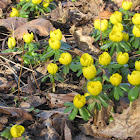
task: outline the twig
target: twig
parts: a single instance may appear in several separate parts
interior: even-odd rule
[[[18,83],[18,99],[20,103],[20,79],[22,74],[23,64],[23,58],[21,62],[21,66],[20,73]],[[23,49],[22,58],[24,54],[24,43],[22,47]]]
[[[15,74],[14,69],[13,71],[11,67],[10,69],[7,65],[4,64],[0,64],[1,65],[6,67],[7,68],[14,74],[16,82],[18,83],[17,79],[19,79],[17,75]],[[21,79],[20,82],[24,85],[25,85],[24,81],[23,83]]]
[[[5,59],[5,60],[10,62],[16,65],[21,67],[22,68],[23,68],[32,72],[34,72],[34,71],[21,65],[14,62],[2,56],[0,56],[0,58]],[[22,53],[23,53],[23,52],[22,51]]]

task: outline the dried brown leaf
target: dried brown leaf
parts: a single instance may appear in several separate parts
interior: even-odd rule
[[[0,0],[0,8],[5,9],[7,6],[8,5],[11,3],[11,0]]]
[[[27,19],[26,18],[16,17],[9,17],[11,18],[4,19],[0,19],[0,26],[4,26],[4,27],[8,29],[6,30],[12,31],[16,29],[20,26],[21,26],[26,23],[27,23]]]
[[[82,28],[80,28],[77,30],[76,31],[71,28],[73,30],[70,31],[73,35],[75,39],[76,44],[77,44],[79,49],[85,52],[89,51],[93,51],[95,53],[99,53],[97,52],[101,51],[92,44],[94,41],[94,37],[89,36],[87,35],[83,35],[82,30]]]
[[[41,36],[48,36],[50,32],[51,31],[56,29],[52,26],[51,22],[42,18],[38,19],[36,19],[24,24],[24,25],[21,26],[16,29],[14,33],[15,33],[15,37],[17,37],[17,39],[22,39],[24,33],[28,33],[28,29],[29,30],[40,35]]]
[[[58,107],[59,108],[60,107],[64,107],[64,103],[66,102],[70,102],[73,101],[74,96],[78,93],[72,93],[64,94],[60,94],[48,93],[47,96],[50,102],[49,104],[51,108]]]
[[[31,115],[32,114],[27,113],[26,111],[19,108],[12,107],[8,107],[0,106],[0,113],[5,114],[10,114],[15,117],[19,117],[23,119],[24,120],[31,120],[32,122],[33,119]]]

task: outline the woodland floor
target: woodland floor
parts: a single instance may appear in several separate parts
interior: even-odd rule
[[[16,0],[11,1],[9,0],[0,0],[0,52],[1,50],[0,57],[0,132],[12,124],[22,124],[25,128],[25,132],[23,135],[25,139],[40,140],[111,140],[109,139],[116,140],[118,139],[116,130],[123,128],[119,128],[119,121],[116,129],[112,128],[111,132],[103,118],[104,119],[108,120],[106,112],[99,116],[97,126],[93,126],[93,119],[91,119],[87,122],[83,120],[78,115],[74,121],[68,120],[68,114],[64,114],[63,112],[65,108],[64,103],[73,101],[73,98],[77,93],[84,94],[83,87],[86,83],[86,79],[82,75],[77,78],[75,73],[71,71],[66,77],[64,83],[56,82],[56,92],[52,94],[52,87],[49,78],[45,82],[41,82],[41,79],[47,74],[47,66],[51,61],[51,59],[34,66],[31,65],[23,67],[20,80],[21,79],[20,88],[18,88],[18,79],[20,75],[21,67],[21,55],[19,52],[13,53],[3,53],[1,52],[9,48],[7,46],[7,37],[13,24],[15,25],[15,37],[21,40],[23,32],[28,29],[34,32],[36,41],[43,45],[44,41],[49,39],[49,34],[50,30],[59,29],[63,32],[63,41],[72,46],[68,52],[72,54],[73,57],[81,55],[86,52],[92,55],[96,62],[101,51],[100,48],[91,36],[93,32],[93,20],[99,17],[109,19],[111,13],[117,10],[121,7],[122,0],[116,0],[112,1],[108,0],[78,0],[74,2],[67,0],[62,1],[54,0],[57,7],[48,14],[39,16],[31,21],[24,19],[9,18],[9,12],[12,6],[16,4]],[[124,109],[128,109],[129,105],[129,101],[124,98],[115,103],[116,114],[114,114],[114,119],[116,116],[116,120],[122,121],[127,116],[120,114]],[[132,9],[140,13],[139,5],[136,6]],[[120,134],[120,139],[126,139],[130,140],[129,136],[126,138]],[[137,114],[130,114],[138,117],[138,112],[134,112]],[[43,52],[42,47],[38,52]],[[136,111],[140,111],[138,107]],[[20,94],[18,97],[18,90]],[[2,136],[0,140],[3,140]],[[16,139],[22,139],[21,137]],[[116,125],[116,123],[111,126]]]

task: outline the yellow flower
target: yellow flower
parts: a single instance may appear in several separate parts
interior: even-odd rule
[[[117,55],[117,60],[118,64],[122,64],[123,65],[127,64],[127,63],[129,59],[129,55],[130,54],[126,53],[119,52]]]
[[[140,71],[135,71],[135,70],[130,74],[132,75],[128,74],[128,77],[127,77],[130,84],[135,86],[140,85]]]
[[[102,20],[101,21],[101,29],[100,26],[100,21],[101,20],[97,19],[94,21],[94,25],[95,29],[102,30],[100,31],[105,31],[107,29],[108,25],[108,21],[106,19]]]
[[[22,133],[24,133],[25,129],[22,125],[13,125],[10,130],[11,135],[14,137],[21,137]]]
[[[99,63],[102,65],[108,65],[111,61],[111,55],[110,57],[109,53],[105,52],[99,56]]]
[[[127,33],[123,32],[123,40],[127,42],[129,39],[129,35]]]
[[[32,42],[32,41],[34,37],[33,33],[31,31],[31,34],[29,33],[23,35],[23,38],[24,42],[28,43]]]
[[[89,65],[93,64],[93,60],[92,56],[87,53],[85,53],[81,56],[80,61],[81,65],[84,66],[91,66]]]
[[[123,33],[119,31],[113,30],[112,30],[109,35],[109,39],[114,42],[121,42],[123,39]]]
[[[117,73],[113,74],[110,78],[110,83],[115,86],[121,85],[120,84],[122,80],[122,76],[120,74]]]
[[[82,108],[86,103],[86,98],[82,95],[79,94],[75,95],[75,96],[73,100],[73,103],[76,108]]]
[[[91,95],[92,94],[94,96],[95,96],[99,95],[102,90],[102,85],[100,81],[90,81],[89,83],[88,81],[87,88],[87,89]]]
[[[113,26],[113,30],[119,31],[122,32],[123,30],[123,25],[120,23],[118,23]]]
[[[135,64],[135,69],[138,71],[140,71],[140,60],[138,61],[136,61]]]
[[[110,16],[110,20],[112,24],[116,24],[121,22],[122,20],[122,13],[117,11],[116,11]]]
[[[62,38],[62,33],[60,29],[56,29],[58,30],[50,31],[50,38],[55,38],[59,40],[63,39]]]
[[[52,49],[57,50],[61,47],[61,43],[58,39],[54,38],[50,38],[49,40],[49,44]]]
[[[140,37],[140,25],[134,25],[133,29],[132,30],[133,35],[136,37]]]
[[[50,63],[47,67],[48,72],[53,75],[56,75],[54,74],[58,72],[58,66],[56,64],[52,63]]]
[[[43,1],[41,0],[32,0],[32,3],[35,4],[39,4]]]
[[[59,61],[61,64],[66,65],[70,64],[72,60],[71,54],[67,53],[62,53],[60,56]]]
[[[89,65],[91,66],[83,67],[82,70],[83,74],[86,79],[93,79],[96,75],[96,69],[94,65]]]
[[[125,10],[129,10],[132,6],[133,5],[132,2],[131,2],[126,1],[122,2],[122,8]]]
[[[85,92],[84,97],[86,97],[90,96],[90,93],[86,93]]]
[[[14,37],[9,37],[8,40],[8,46],[10,49],[14,47],[15,47],[16,43],[16,41]]]
[[[10,17],[18,17],[19,15],[19,13],[17,9],[16,8],[12,8],[12,12],[10,13]]]
[[[140,24],[140,14],[138,13],[137,13],[133,16],[132,21],[135,25],[136,25]]]
[[[49,5],[49,0],[44,0],[43,3],[43,7],[47,8]]]

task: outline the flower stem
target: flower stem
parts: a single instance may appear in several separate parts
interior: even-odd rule
[[[54,75],[53,77],[52,88],[52,92],[55,92],[55,86],[54,79]]]
[[[97,118],[97,107],[95,103],[94,112],[94,126],[96,126]]]
[[[133,102],[130,102],[129,107],[131,107],[132,103]]]

